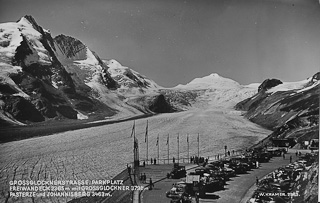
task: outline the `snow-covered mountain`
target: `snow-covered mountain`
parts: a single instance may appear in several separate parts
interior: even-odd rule
[[[241,85],[239,83],[233,80],[220,76],[216,73],[212,73],[211,75],[205,76],[201,78],[196,78],[194,79],[190,82],[185,85],[182,85],[180,84],[174,88],[189,89],[214,89],[228,89],[237,88]]]
[[[167,101],[157,99],[160,95],[156,90],[157,84],[136,72],[120,65],[112,66],[116,61],[111,59],[110,67],[101,60],[99,56],[78,39],[63,35],[52,38],[50,31],[44,29],[38,25],[32,16],[24,16],[18,22],[0,23],[0,118],[2,125],[19,124],[64,118],[75,119],[99,119],[107,117],[126,117],[132,115],[148,113],[159,110],[156,106],[160,103]],[[135,103],[138,97],[143,97],[143,99]],[[165,109],[171,109],[168,103]],[[128,91],[123,92],[126,86]],[[126,93],[131,91],[131,95]]]
[[[171,102],[175,103],[179,103],[186,104],[199,107],[204,106],[215,108],[216,107],[232,108],[235,104],[247,98],[252,96],[258,92],[258,88],[259,84],[241,85],[237,82],[231,79],[225,78],[221,76],[216,73],[213,73],[209,75],[201,78],[196,78],[191,81],[185,85],[179,85],[167,91],[168,97],[176,100]],[[181,100],[183,92],[187,99]],[[178,98],[174,95],[179,95]]]
[[[156,91],[161,87],[152,80],[147,78],[147,77],[127,67],[123,66],[117,61],[113,59],[109,60],[103,60],[105,64],[109,67],[108,71],[111,75],[111,76],[118,84],[119,86],[117,91],[122,92],[127,94],[131,93],[136,94],[148,92],[152,91]]]
[[[319,134],[319,106],[320,84],[320,72],[309,78],[296,82],[285,82],[275,79],[269,79],[264,81],[259,87],[259,92],[253,96],[237,104],[235,108],[247,111],[245,115],[250,120],[275,131],[268,138],[268,140],[275,138],[294,138],[297,142],[308,141],[313,138],[318,138]]]
[[[61,35],[54,37],[55,50],[55,54],[59,60],[70,74],[73,78],[75,82],[79,83],[79,85],[83,85],[82,82],[89,86],[94,82],[100,83],[104,85],[110,89],[116,89],[118,85],[117,84],[110,75],[108,71],[107,72],[108,68],[99,57],[96,53],[92,51],[84,44],[81,41],[69,36]]]
[[[236,81],[220,76],[216,73],[193,80],[185,85],[181,85],[171,88],[163,88],[152,80],[128,67],[123,66],[117,60],[103,60],[93,51],[81,41],[71,36],[59,35],[53,38],[49,31],[38,25],[32,16],[24,16],[19,21],[0,24],[0,120],[3,125],[14,124],[20,125],[27,123],[66,118],[73,119],[98,119],[126,117],[139,114],[170,112],[177,110],[186,110],[190,108],[233,108],[235,104],[250,97],[267,88],[266,95],[275,94],[280,91],[296,88],[303,92],[315,87],[305,85],[309,84],[318,85],[309,80],[293,83],[284,83],[277,81],[266,82],[259,84],[241,85]]]

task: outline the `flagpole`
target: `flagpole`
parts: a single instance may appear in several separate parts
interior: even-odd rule
[[[178,134],[177,140],[178,142],[178,164],[179,162],[179,132]]]
[[[199,132],[198,135],[198,158],[200,158],[199,153]]]
[[[157,138],[158,152],[158,161],[160,164],[159,160],[160,162],[159,157],[160,159],[159,154],[159,143],[160,145],[159,140],[159,133]]]
[[[168,152],[167,156],[168,160],[168,165],[169,163],[169,133],[168,135],[167,142],[168,148],[167,152]]]
[[[147,163],[148,161],[148,121],[147,119],[147,124],[146,131],[145,140],[147,144],[146,157]]]
[[[187,137],[188,151],[188,163],[190,159],[189,158],[189,138],[188,140],[189,135],[187,133]]]

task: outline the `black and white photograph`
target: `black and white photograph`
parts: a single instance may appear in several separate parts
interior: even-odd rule
[[[320,92],[320,0],[0,0],[0,202],[7,203],[315,203],[319,202],[319,114]]]

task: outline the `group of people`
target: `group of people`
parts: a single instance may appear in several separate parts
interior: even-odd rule
[[[145,173],[141,173],[140,177],[140,181],[145,184],[147,184],[147,178]],[[150,176],[149,183],[149,189],[151,189],[155,186],[154,185],[152,181],[151,177]]]
[[[292,156],[290,154],[289,160],[290,158],[290,163],[292,163]],[[283,159],[285,159],[285,153],[283,153]]]
[[[151,157],[151,164],[157,165],[156,164],[157,161],[156,158],[152,159]]]
[[[146,174],[145,173],[141,173],[140,177],[140,181],[143,183],[146,183]]]
[[[190,157],[190,162],[196,164],[203,163],[207,163],[208,162],[208,158],[193,156]]]
[[[152,165],[153,163],[155,166],[157,162],[156,158],[152,159],[152,157],[150,161]],[[143,161],[143,167],[145,167],[146,163],[147,162]]]

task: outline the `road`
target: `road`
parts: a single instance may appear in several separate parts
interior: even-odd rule
[[[225,185],[225,189],[223,190],[212,193],[207,193],[206,198],[200,198],[198,202],[203,203],[245,203],[251,196],[254,190],[257,176],[260,179],[276,169],[284,166],[290,163],[289,157],[292,156],[294,162],[297,158],[294,150],[289,150],[289,152],[286,156],[286,160],[281,157],[276,157],[272,158],[269,162],[265,163],[260,163],[260,168],[249,171],[245,174],[238,175],[229,181],[227,181],[227,185]],[[144,203],[159,203],[170,202],[170,199],[165,196],[165,193],[172,188],[172,184],[180,180],[174,179],[166,179],[162,181],[157,183],[156,183],[153,190],[148,190],[143,192],[142,198]],[[154,166],[153,167],[145,170],[148,176],[155,180],[162,179]],[[166,170],[169,172],[172,167],[167,166]],[[164,166],[160,166],[159,168],[164,168]],[[163,171],[162,174],[166,174]],[[192,200],[195,202],[195,199]]]

